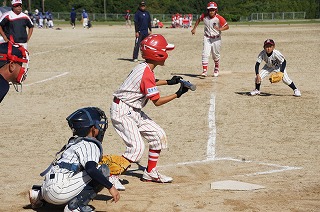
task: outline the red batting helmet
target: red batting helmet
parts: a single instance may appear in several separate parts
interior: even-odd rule
[[[218,8],[217,3],[213,2],[209,2],[207,5],[207,9],[209,10],[210,9],[217,9]]]
[[[160,34],[151,34],[142,41],[140,45],[140,49],[142,54],[142,58],[155,61],[164,61],[167,59],[168,55],[166,51],[172,50],[174,49],[174,45],[172,44],[168,44],[165,38]]]

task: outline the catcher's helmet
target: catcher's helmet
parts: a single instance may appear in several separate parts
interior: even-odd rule
[[[104,112],[100,109],[96,107],[87,107],[85,108],[81,108],[74,112],[65,119],[68,121],[69,126],[72,130],[73,131],[73,135],[76,135],[80,137],[84,137],[88,135],[89,131],[92,126],[93,126],[100,131],[96,137],[96,139],[102,142],[104,135],[105,132],[108,126],[108,123],[107,118]]]
[[[217,9],[218,7],[217,3],[213,2],[209,2],[207,5],[207,9],[209,10],[210,9]]]
[[[154,61],[164,61],[167,59],[168,55],[166,51],[172,50],[174,49],[174,45],[172,44],[168,44],[165,38],[160,34],[151,34],[142,41],[140,45],[140,49],[142,54],[142,58]]]

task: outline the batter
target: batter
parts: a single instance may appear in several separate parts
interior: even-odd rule
[[[168,43],[162,35],[158,34],[153,34],[144,39],[141,43],[140,48],[143,57],[146,61],[138,65],[134,68],[120,87],[113,95],[114,97],[110,111],[112,123],[116,131],[126,144],[126,150],[123,154],[124,158],[131,162],[139,162],[145,149],[144,139],[146,139],[149,145],[148,161],[148,165],[143,174],[142,181],[149,181],[167,183],[172,182],[172,178],[159,173],[156,167],[161,150],[167,148],[167,138],[163,129],[142,111],[149,99],[157,106],[163,105],[187,92],[188,88],[184,87],[180,81],[181,77],[177,76],[173,76],[171,80],[159,80],[155,79],[154,70],[157,65],[163,66],[168,56],[167,51],[173,49],[174,45]],[[180,89],[175,93],[167,96],[161,97],[157,86],[164,85],[174,85],[180,83]]]

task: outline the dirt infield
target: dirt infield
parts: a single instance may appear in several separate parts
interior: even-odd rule
[[[160,33],[177,46],[169,55],[166,65],[155,69],[156,78],[169,79],[174,74],[178,74],[197,85],[197,90],[186,94],[180,98],[160,107],[156,107],[150,102],[144,110],[151,117],[166,131],[169,141],[169,149],[162,151],[159,162],[159,170],[175,179],[172,184],[143,183],[139,180],[143,172],[135,163],[127,174],[122,176],[125,181],[126,191],[121,191],[121,200],[115,204],[111,202],[108,192],[105,188],[91,204],[99,211],[285,211],[297,212],[304,211],[320,211],[320,156],[319,151],[320,101],[319,70],[320,44],[319,40],[320,24],[296,25],[232,26],[222,34],[222,46],[221,75],[217,78],[209,77],[202,79],[197,76],[201,73],[202,29],[200,25],[196,35],[192,36],[189,29],[154,29],[154,33]],[[95,26],[87,31],[79,27],[73,30],[68,26],[60,26],[61,30],[47,30],[35,29],[28,47],[31,55],[30,71],[22,93],[16,93],[12,87],[0,106],[1,138],[0,144],[1,164],[0,180],[2,188],[0,192],[1,211],[32,211],[28,199],[27,192],[33,184],[40,184],[43,180],[39,175],[53,159],[54,155],[67,141],[71,134],[65,118],[76,109],[86,106],[96,106],[105,110],[108,117],[113,93],[136,64],[131,61],[134,42],[134,30],[123,26]],[[256,57],[262,49],[263,41],[268,38],[274,38],[277,48],[286,56],[288,74],[302,92],[302,98],[295,98],[291,89],[282,83],[271,84],[266,79],[262,84],[261,90],[265,95],[252,97],[246,94],[254,88],[254,67]],[[224,180],[232,180],[261,185],[266,189],[248,191],[210,190],[210,183]],[[124,150],[124,145],[110,123],[103,144],[106,154],[121,154]],[[159,88],[162,96],[176,92],[179,86],[163,86]],[[63,207],[45,207],[37,211],[63,211]],[[146,151],[140,165],[147,166],[147,156]],[[210,59],[209,70],[213,69],[213,63]]]

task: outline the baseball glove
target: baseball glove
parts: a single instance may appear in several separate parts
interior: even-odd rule
[[[281,72],[274,72],[276,73],[272,73],[269,78],[269,81],[272,83],[276,83],[281,81],[283,77],[284,74]]]
[[[118,155],[104,155],[101,160],[100,164],[105,164],[109,167],[111,176],[112,175],[119,175],[121,174],[128,169],[131,165],[129,161],[123,157]]]

